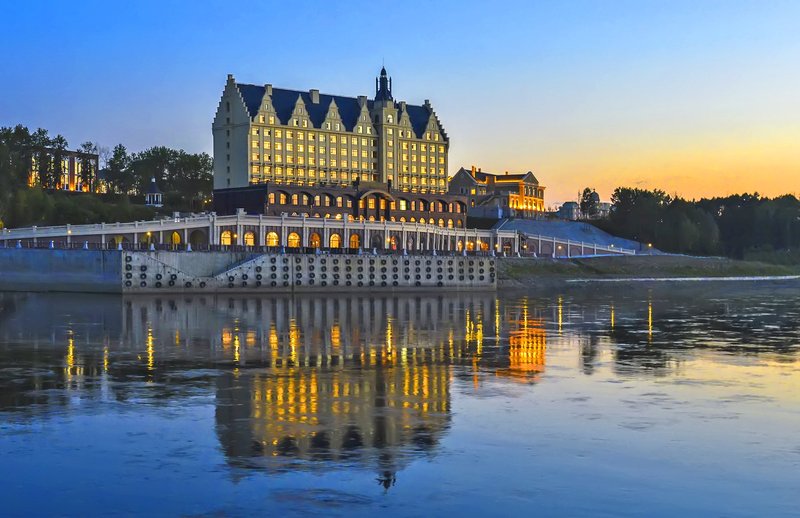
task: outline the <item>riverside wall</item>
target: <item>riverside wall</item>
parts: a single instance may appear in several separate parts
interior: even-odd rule
[[[490,256],[369,254],[289,254],[218,251],[214,252],[24,249],[0,249],[0,290],[17,291],[50,291],[108,293],[281,293],[327,291],[382,291],[428,289],[474,290],[496,288],[496,258]]]

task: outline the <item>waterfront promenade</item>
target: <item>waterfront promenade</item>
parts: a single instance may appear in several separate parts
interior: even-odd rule
[[[508,255],[531,255],[554,257],[568,257],[580,255],[617,254],[632,255],[636,251],[617,247],[539,235],[530,235],[516,230],[449,228],[426,224],[384,221],[378,222],[306,217],[249,215],[241,211],[237,215],[219,216],[213,213],[193,216],[121,223],[18,228],[0,230],[0,247],[69,248],[144,250],[156,249],[187,250],[231,250],[312,252],[316,250],[341,251],[348,249],[355,254],[360,250],[417,253],[493,252]]]

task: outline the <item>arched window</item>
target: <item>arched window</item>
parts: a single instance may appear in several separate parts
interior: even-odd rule
[[[280,194],[279,192],[279,203],[283,205],[285,205],[287,202],[287,196],[286,194],[281,192]]]
[[[275,202],[275,194],[274,192],[270,192],[268,195],[268,203],[270,204],[274,204]]]
[[[389,241],[390,249],[393,250],[397,250],[397,240],[396,236],[391,236]]]
[[[181,238],[180,234],[176,231],[173,231],[170,237],[170,244],[174,246],[176,246],[181,244]]]
[[[334,233],[330,235],[329,241],[330,245],[329,244],[330,248],[340,248],[341,246],[341,236],[338,234]]]
[[[309,237],[309,246],[312,248],[320,248],[321,246],[321,238],[319,234],[317,233],[312,233]]]
[[[298,233],[292,231],[287,238],[287,246],[291,248],[299,248],[301,245],[301,239]]]
[[[277,233],[273,231],[272,232],[268,232],[266,235],[266,242],[267,246],[271,247],[275,247],[279,246],[279,238]]]
[[[429,220],[429,224],[431,225],[435,225],[436,223],[434,219],[435,218],[430,218]]]
[[[457,249],[459,252],[463,250],[463,242],[462,240],[458,240],[457,243]]]
[[[224,246],[230,246],[232,243],[232,235],[231,231],[227,230],[226,230],[221,233],[220,240],[220,244]]]
[[[244,242],[245,246],[255,246],[255,236],[253,232],[252,231],[248,231],[244,233]]]
[[[463,225],[462,221],[460,220],[456,220],[456,226],[457,228],[461,228]]]
[[[350,235],[349,243],[349,247],[353,249],[358,248],[360,248],[360,238],[359,234],[354,233]]]
[[[446,226],[445,225],[444,219],[441,219],[441,217],[438,221],[438,226],[442,227]]]
[[[399,218],[399,222],[404,223],[406,222],[406,218],[402,216]]]
[[[410,223],[413,223],[417,220],[413,217],[412,216],[409,220]]]
[[[447,222],[447,228],[452,228],[454,227],[454,223],[452,219],[448,219]]]
[[[390,113],[388,116],[387,114],[387,123],[392,124],[393,122],[393,117]]]
[[[292,205],[298,205],[299,201],[299,197],[297,193],[293,194],[292,193],[291,200]]]

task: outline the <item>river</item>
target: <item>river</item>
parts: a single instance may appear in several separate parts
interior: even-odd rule
[[[800,283],[785,282],[702,283],[568,286],[529,293],[446,293],[277,297],[174,296],[134,297],[63,294],[0,294],[0,512],[3,516],[184,515],[238,516],[273,513],[283,515],[426,516],[456,513],[465,516],[797,516],[800,497]]]

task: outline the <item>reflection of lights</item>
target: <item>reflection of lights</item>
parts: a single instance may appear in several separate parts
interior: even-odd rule
[[[652,301],[648,301],[648,338],[652,340],[653,328],[653,314]]]
[[[610,314],[610,321],[611,329],[613,330],[615,326],[615,309],[613,305],[611,305]]]
[[[152,327],[148,325],[147,332],[147,359],[148,370],[154,370],[154,342],[153,331]]]
[[[108,372],[109,362],[109,351],[108,346],[104,346],[103,353],[103,368],[104,372]]]
[[[562,331],[563,317],[563,300],[561,296],[559,296],[558,299],[558,331],[560,335]]]

